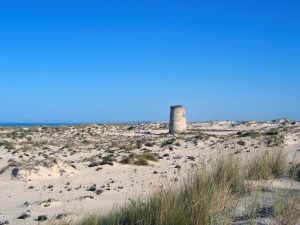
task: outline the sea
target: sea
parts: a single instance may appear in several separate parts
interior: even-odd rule
[[[87,123],[0,123],[0,126],[10,127],[11,126],[20,127],[20,126],[24,127],[41,126],[67,126],[78,125],[89,124]]]
[[[102,122],[100,123],[0,123],[0,127],[25,127],[42,126],[74,126],[79,125],[96,124],[103,124],[110,123],[115,124],[111,122]],[[139,123],[146,124],[154,122],[152,121],[138,121],[134,122],[117,122],[117,124],[135,124]]]

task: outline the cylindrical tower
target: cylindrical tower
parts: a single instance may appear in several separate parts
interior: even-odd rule
[[[169,129],[169,133],[173,134],[177,133],[181,133],[186,131],[186,114],[184,106],[180,105],[176,105],[178,106],[171,106],[170,113],[170,120]]]

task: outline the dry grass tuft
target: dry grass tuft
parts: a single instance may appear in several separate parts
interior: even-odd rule
[[[256,157],[253,162],[252,161],[248,167],[247,177],[250,179],[254,179],[258,180],[262,179],[266,180],[272,178],[278,178],[284,174],[286,172],[287,162],[285,155],[284,155],[282,150],[274,150],[274,151],[266,153],[261,157]]]
[[[278,224],[291,225],[293,225],[300,224],[300,197],[299,193],[295,193],[294,191],[289,191],[291,192],[286,193],[278,198],[275,202],[274,205],[274,213],[275,219]]]

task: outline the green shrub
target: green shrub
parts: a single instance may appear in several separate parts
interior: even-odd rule
[[[148,142],[144,145],[148,147],[152,147],[156,144],[152,142]]]
[[[205,136],[205,134],[200,132],[200,133],[197,134],[194,138],[194,139],[198,140],[202,140]]]
[[[111,154],[102,158],[102,162],[113,162],[115,159],[113,155]]]
[[[141,166],[149,165],[148,160],[151,161],[158,161],[158,160],[157,156],[151,153],[147,153],[139,154],[140,155],[133,153],[128,156],[123,158],[120,162],[121,163],[126,164],[143,165]]]
[[[240,137],[247,137],[256,138],[261,136],[261,133],[255,132],[257,131],[253,131],[243,132],[239,131],[238,133],[237,131],[237,135]]]
[[[136,128],[133,126],[129,126],[128,128],[129,132],[130,130],[134,130]]]
[[[116,153],[115,152],[115,150],[109,149],[104,152],[106,152],[112,154]]]
[[[264,134],[269,135],[277,135],[280,133],[276,130],[272,129],[268,131]]]

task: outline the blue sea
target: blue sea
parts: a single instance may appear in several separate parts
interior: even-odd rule
[[[0,126],[14,126],[18,127],[20,126],[24,127],[41,126],[64,126],[81,125],[86,123],[0,123]]]
[[[17,127],[24,127],[41,126],[72,126],[79,125],[96,124],[105,124],[103,123],[0,123],[0,127],[2,126],[8,127],[12,126]],[[135,124],[139,123],[146,124],[153,122],[151,121],[138,121],[136,122],[118,122],[116,123],[125,124]],[[106,122],[109,123],[113,123],[111,122]]]

